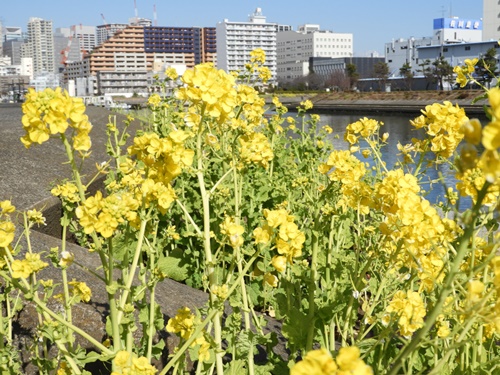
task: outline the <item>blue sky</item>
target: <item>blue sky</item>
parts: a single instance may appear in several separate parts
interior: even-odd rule
[[[161,0],[136,0],[139,17],[153,19],[153,7],[156,3],[158,26],[214,26],[225,18],[231,21],[246,21],[256,7],[260,7],[268,22],[273,22],[292,25],[296,29],[298,25],[306,23],[319,24],[322,29],[345,33],[352,33],[354,37],[354,56],[363,56],[372,51],[377,51],[382,55],[385,43],[398,38],[420,37],[432,35],[433,19],[451,15],[471,19],[480,19],[483,15],[483,0],[421,0],[417,1],[399,0],[269,0],[177,0],[173,1]],[[0,11],[0,21],[6,26],[21,26],[24,30],[30,17],[37,17],[52,20],[55,28],[81,24],[86,25],[96,25],[103,24],[101,12],[108,23],[127,23],[129,18],[134,17],[134,0],[85,0],[81,1],[55,0],[2,0],[3,4]]]

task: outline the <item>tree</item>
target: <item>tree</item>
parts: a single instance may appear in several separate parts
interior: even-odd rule
[[[475,67],[475,72],[478,76],[477,79],[479,82],[483,82],[487,84],[489,89],[492,79],[496,77],[497,64],[496,53],[496,48],[490,48],[484,55],[480,56],[478,61]]]
[[[326,82],[325,81],[326,86],[336,91],[344,91],[348,90],[352,87],[350,82],[350,78],[347,76],[346,72],[339,70],[335,70],[335,71],[331,73]]]
[[[388,79],[389,75],[389,67],[387,63],[383,62],[377,62],[374,66],[374,75],[379,81],[380,90],[385,92],[386,83]]]
[[[403,64],[403,66],[399,69],[400,74],[403,78],[404,79],[407,90],[411,91],[412,84],[414,76],[411,65],[407,62]]]
[[[453,75],[453,67],[447,62],[443,56],[438,57],[432,64],[433,66],[432,71],[435,78],[435,81],[439,83],[439,89],[444,90],[443,80],[447,79],[451,80]]]
[[[349,79],[349,85],[350,89],[353,89],[356,85],[359,79],[359,72],[358,74],[356,65],[352,64],[353,63],[348,63],[346,66],[346,72]]]
[[[418,64],[418,65],[422,68],[416,71],[419,72],[425,77],[426,81],[426,90],[430,89],[429,88],[429,84],[433,84],[436,82],[431,65],[431,60],[427,59]]]

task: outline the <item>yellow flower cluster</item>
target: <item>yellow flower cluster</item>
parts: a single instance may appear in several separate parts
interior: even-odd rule
[[[430,139],[431,149],[437,156],[441,156],[448,159],[453,153],[464,136],[462,129],[463,124],[468,121],[465,111],[457,105],[454,106],[451,102],[446,101],[442,104],[436,103],[426,106],[425,110],[421,110],[423,114],[409,122],[417,129],[424,129]]]
[[[265,135],[261,133],[250,133],[239,138],[240,148],[239,148],[241,160],[245,163],[252,163],[259,164],[266,168],[269,162],[273,159],[274,155],[269,141]]]
[[[7,247],[11,244],[14,239],[15,235],[15,226],[12,222],[9,215],[15,212],[15,208],[8,199],[0,202],[0,248]]]
[[[19,278],[28,278],[32,274],[41,270],[47,267],[49,263],[43,262],[40,258],[40,254],[36,253],[25,253],[25,259],[21,260],[17,259],[13,261],[11,265],[12,273],[12,277],[16,279]]]
[[[293,264],[293,259],[302,255],[302,248],[305,241],[305,235],[294,222],[294,217],[288,213],[285,209],[269,210],[265,208],[263,212],[266,220],[262,226],[255,229],[253,233],[254,237],[256,243],[267,244],[272,241],[276,230],[275,243],[278,253],[286,258],[286,262]],[[279,258],[272,263],[279,272],[282,272],[286,266],[283,263],[283,258]]]
[[[149,363],[148,359],[144,357],[137,357],[129,352],[125,351],[119,351],[113,360],[115,371],[112,372],[111,375],[153,375],[157,373],[157,369]]]
[[[234,218],[226,217],[223,223],[220,225],[221,233],[226,236],[229,241],[229,243],[233,248],[242,247],[244,240],[243,235],[244,231],[244,227],[241,225],[235,223]]]
[[[398,169],[389,171],[383,180],[375,186],[375,206],[385,214],[384,220],[379,227],[385,236],[383,250],[390,254],[398,253],[396,266],[404,265],[416,271],[421,281],[421,289],[432,290],[436,282],[441,282],[444,277],[443,269],[447,254],[447,247],[456,237],[458,229],[456,223],[451,220],[441,217],[433,206],[419,195],[420,188],[415,177]]]
[[[118,192],[111,194],[104,198],[99,190],[94,196],[87,198],[83,204],[76,208],[75,213],[86,234],[92,234],[94,231],[100,234],[105,238],[111,237],[121,223],[128,222],[136,226],[138,217],[136,212],[139,206],[139,202],[131,192]]]
[[[58,185],[51,190],[51,194],[54,196],[59,197],[64,200],[68,202],[74,203],[78,203],[80,200],[80,198],[77,186],[74,183],[70,182],[66,182],[66,183],[59,185]]]
[[[335,359],[331,355],[326,349],[319,349],[308,352],[303,359],[292,367],[290,371],[290,375],[369,375],[373,374],[372,368],[364,363],[364,362],[360,357],[360,352],[358,348],[353,346],[354,347],[345,347],[340,349]]]
[[[210,63],[200,64],[185,72],[182,77],[182,81],[185,85],[177,90],[176,94],[178,99],[191,103],[195,108],[189,109],[200,115],[207,115],[211,117],[219,123],[223,123],[225,120],[234,116],[233,110],[236,105],[236,101],[235,78],[231,75],[226,73],[222,70],[216,70],[211,62]]]
[[[399,333],[406,338],[410,338],[414,332],[423,326],[424,320],[423,320],[426,315],[426,307],[423,300],[418,292],[410,291],[406,293],[402,291],[397,291],[386,309],[387,313],[396,315],[398,322]],[[391,317],[384,316],[383,321],[387,322]]]
[[[358,143],[359,137],[367,138],[372,135],[375,134],[383,123],[378,122],[377,120],[371,119],[365,117],[353,123],[352,123],[347,126],[346,131],[344,135],[344,139],[352,145]]]
[[[321,174],[328,174],[329,179],[333,181],[337,181],[341,183],[341,198],[337,203],[337,207],[341,207],[344,211],[348,208],[352,208],[358,210],[363,214],[368,214],[371,204],[372,188],[362,180],[366,173],[366,169],[365,164],[358,159],[347,150],[336,150],[329,155],[328,160],[320,165],[318,169]]]
[[[457,75],[457,76],[456,80],[459,84],[461,88],[465,87],[468,81],[468,79],[472,74],[475,70],[475,66],[478,62],[478,58],[473,58],[475,59],[466,59],[464,60],[465,64],[464,66],[455,66],[453,70]]]
[[[169,320],[166,327],[167,332],[178,334],[182,338],[186,340],[191,336],[195,329],[194,322],[195,324],[195,315],[191,313],[190,308],[185,307],[178,310],[176,316],[170,319]]]
[[[31,88],[26,96],[26,100],[22,107],[24,114],[22,118],[23,127],[26,133],[21,139],[22,143],[28,148],[34,143],[41,144],[49,139],[51,135],[60,134],[64,134],[69,126],[75,131],[72,140],[74,149],[80,151],[88,151],[91,146],[91,141],[89,135],[92,126],[88,120],[88,116],[84,114],[85,110],[85,106],[81,98],[71,98],[67,92],[63,91],[59,88],[55,90],[48,88],[41,92],[36,92]]]
[[[85,282],[79,282],[75,280],[73,280],[69,282],[68,283],[70,287],[70,291],[73,295],[75,297],[80,300],[85,302],[89,302],[91,298],[92,293],[90,288],[89,288]]]
[[[489,111],[492,120],[483,128],[479,120],[473,119],[463,125],[462,130],[466,143],[461,150],[461,157],[458,163],[458,167],[459,171],[456,176],[459,181],[457,188],[462,196],[471,196],[475,203],[477,199],[477,195],[487,181],[491,184],[482,204],[491,205],[498,205],[498,198],[500,195],[500,156],[499,152],[500,146],[500,88],[495,87],[488,91],[488,98],[490,106]],[[478,157],[478,147],[481,143],[484,149],[482,154]]]
[[[185,340],[189,339],[196,329],[195,325],[198,323],[198,319],[191,312],[189,308],[185,307],[178,310],[176,316],[168,321],[166,328],[167,332],[175,333]],[[198,354],[198,359],[201,361],[207,361],[210,357],[210,344],[205,339],[204,334],[194,340],[191,346],[199,345]]]

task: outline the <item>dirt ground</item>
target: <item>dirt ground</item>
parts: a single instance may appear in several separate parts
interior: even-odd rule
[[[429,101],[458,100],[465,99],[471,100],[483,94],[484,92],[480,90],[454,90],[452,91],[405,91],[383,92],[334,92],[318,94],[325,99],[352,100],[394,100]]]

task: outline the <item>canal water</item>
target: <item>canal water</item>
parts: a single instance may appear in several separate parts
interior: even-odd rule
[[[388,144],[382,148],[382,159],[386,164],[388,169],[393,168],[396,163],[403,159],[397,147],[398,143],[402,145],[411,143],[412,138],[424,139],[422,130],[416,130],[409,122],[420,114],[396,113],[398,114],[380,114],[370,115],[365,117],[374,119],[384,124],[380,129],[380,137],[384,133],[389,133]],[[455,187],[456,182],[455,173],[448,164],[440,164],[427,169],[424,177],[421,182],[421,188],[426,198],[433,203],[436,203],[444,200],[444,194],[447,187]],[[357,121],[365,116],[358,114],[320,114],[321,119],[319,126],[328,125],[333,128],[333,133],[329,137],[336,150],[347,150],[349,147],[348,143],[343,139],[347,125]],[[470,207],[471,203],[469,198],[460,198],[460,210]],[[365,159],[360,153],[357,157],[361,160],[366,160],[372,163],[371,158]],[[438,181],[441,174],[444,178],[444,184]],[[362,149],[369,146],[365,143],[360,143]]]

